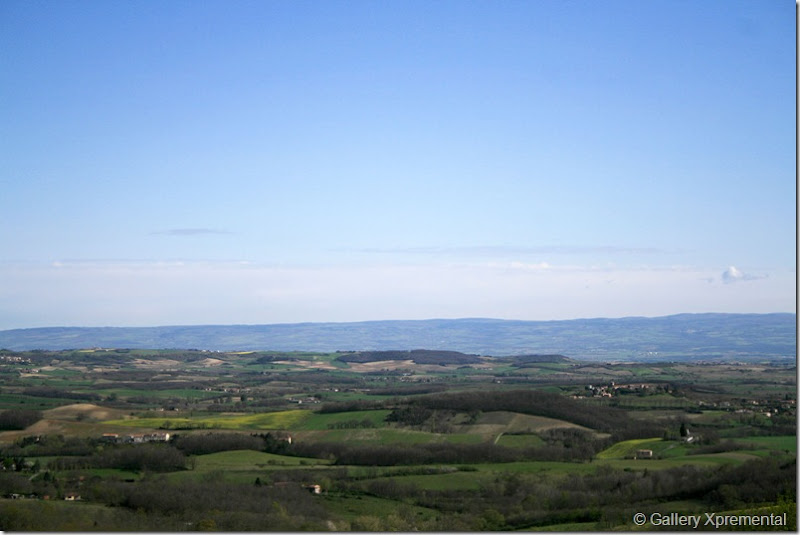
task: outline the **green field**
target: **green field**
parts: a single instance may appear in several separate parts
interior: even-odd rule
[[[516,435],[504,434],[499,437],[495,443],[501,446],[516,448],[533,448],[541,446],[545,443],[538,435],[532,434],[526,434]]]
[[[270,412],[251,414],[238,414],[206,415],[193,418],[170,418],[166,417],[152,418],[136,418],[112,420],[108,420],[102,423],[109,425],[126,426],[140,428],[165,429],[195,428],[200,429],[258,430],[277,430],[290,429],[311,416],[311,410],[290,410],[288,411]]]
[[[642,449],[648,449],[653,450],[654,454],[658,451],[665,449],[668,446],[673,445],[659,438],[650,438],[646,439],[636,439],[616,443],[607,449],[597,454],[597,459],[622,459],[634,456],[637,450]]]
[[[365,421],[374,427],[381,427],[385,426],[385,418],[392,411],[388,410],[372,410],[368,411],[354,411],[338,413],[315,413],[311,414],[305,419],[299,420],[292,425],[291,429],[299,431],[308,430],[326,430],[331,429],[340,424],[344,424],[348,422],[361,422]]]
[[[220,470],[227,472],[243,470],[247,471],[272,469],[280,467],[321,466],[330,465],[330,461],[319,459],[279,455],[249,450],[234,450],[195,456],[194,470],[201,472]]]
[[[768,448],[772,450],[776,450],[788,452],[797,452],[797,437],[793,435],[789,436],[760,436],[732,439],[737,442],[750,445],[751,444],[761,448]]]
[[[0,409],[26,409],[45,410],[64,405],[75,403],[75,399],[41,397],[31,396],[20,394],[8,394],[4,393],[0,395]]]
[[[340,442],[376,444],[400,444],[407,445],[437,442],[470,443],[480,442],[482,438],[478,435],[458,434],[439,434],[416,430],[389,428],[379,429],[344,429],[320,431],[296,432],[295,436],[308,440],[327,442]]]

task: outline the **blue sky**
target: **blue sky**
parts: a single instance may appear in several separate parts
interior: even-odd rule
[[[795,2],[785,1],[386,1],[218,1],[6,1],[0,4],[0,329],[54,325],[141,325],[489,317],[539,320],[703,312],[795,312],[796,292]]]

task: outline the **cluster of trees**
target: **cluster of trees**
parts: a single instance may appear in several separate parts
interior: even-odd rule
[[[298,456],[333,459],[337,465],[385,466],[439,463],[502,462],[509,462],[522,459],[519,451],[487,444],[414,444],[368,445],[348,443],[328,442],[306,443],[292,443],[292,452]]]
[[[99,401],[103,398],[98,394],[90,393],[72,392],[67,390],[44,386],[38,386],[23,389],[23,394],[28,396],[49,398],[70,399],[82,401]]]
[[[260,437],[237,433],[200,433],[196,434],[185,434],[177,435],[172,441],[175,447],[186,455],[200,455],[224,451],[249,449],[259,451],[265,448],[264,440]]]
[[[251,450],[279,454],[291,454],[291,446],[285,435],[271,433],[247,434],[231,432],[209,432],[205,433],[184,434],[176,435],[171,441],[172,445],[186,455],[200,455],[224,451],[241,450]]]
[[[76,437],[67,437],[60,435],[46,435],[21,437],[14,444],[3,447],[3,451],[7,454],[25,456],[72,456],[89,455],[102,443],[98,438]]]
[[[719,471],[716,488],[707,495],[706,499],[709,503],[727,508],[737,508],[747,504],[756,504],[769,501],[775,501],[780,496],[796,502],[797,470],[796,459],[782,462],[775,459],[768,458],[762,460],[754,461]]]
[[[392,422],[408,426],[422,426],[433,414],[433,410],[420,405],[408,405],[393,410],[385,419],[388,422]]]
[[[140,445],[120,445],[99,450],[85,456],[64,456],[51,460],[48,464],[48,468],[55,470],[72,470],[92,468],[113,468],[133,471],[166,472],[186,469],[187,457],[175,447],[165,444],[142,444]]]
[[[402,384],[381,388],[371,388],[367,395],[376,396],[405,396],[427,394],[436,393],[445,391],[447,387],[442,384],[418,384],[410,383]]]
[[[320,413],[328,413],[351,412],[373,410],[383,409],[386,404],[384,401],[378,400],[349,400],[351,401],[331,402],[322,403],[319,408],[315,409]]]
[[[738,430],[739,436],[768,435],[791,435],[796,434],[797,426],[796,416],[786,411],[772,415],[772,418],[767,418],[763,415],[759,414],[736,414],[731,416],[743,424]]]
[[[24,429],[40,420],[43,417],[41,411],[22,409],[9,409],[4,411],[0,412],[0,431],[9,430],[19,430]]]
[[[552,443],[538,448],[508,448],[490,443],[470,444],[459,444],[449,443],[372,445],[326,442],[292,444],[289,450],[290,454],[308,457],[333,459],[337,465],[385,466],[442,463],[448,464],[494,462],[513,462],[529,460],[548,461],[590,461],[595,454],[609,444],[603,441],[586,439],[582,441],[576,441],[567,448],[562,444]]]

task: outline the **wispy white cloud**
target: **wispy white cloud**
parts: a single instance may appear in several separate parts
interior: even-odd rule
[[[220,229],[204,228],[176,228],[172,229],[168,229],[150,232],[150,235],[181,236],[217,235],[234,234],[229,231]]]
[[[513,261],[508,264],[508,267],[512,269],[535,270],[544,270],[551,269],[552,265],[547,262],[531,263],[527,263],[519,261]]]
[[[650,247],[632,247],[608,245],[593,246],[565,245],[517,246],[495,245],[478,245],[474,246],[433,246],[382,248],[366,248],[358,249],[354,252],[381,254],[397,253],[425,255],[439,255],[443,254],[485,256],[502,255],[555,254],[571,255],[594,254],[649,254],[670,253],[666,250]]]

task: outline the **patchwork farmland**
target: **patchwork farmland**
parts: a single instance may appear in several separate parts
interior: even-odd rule
[[[787,513],[793,530],[796,477],[796,372],[794,366],[777,363],[589,363],[556,355],[496,358],[470,355],[419,353],[420,365],[406,355],[293,352],[224,352],[96,349],[77,351],[3,352],[0,373],[1,424],[0,524],[6,530],[126,530],[317,531],[634,530],[633,514],[642,511],[715,511]]]

